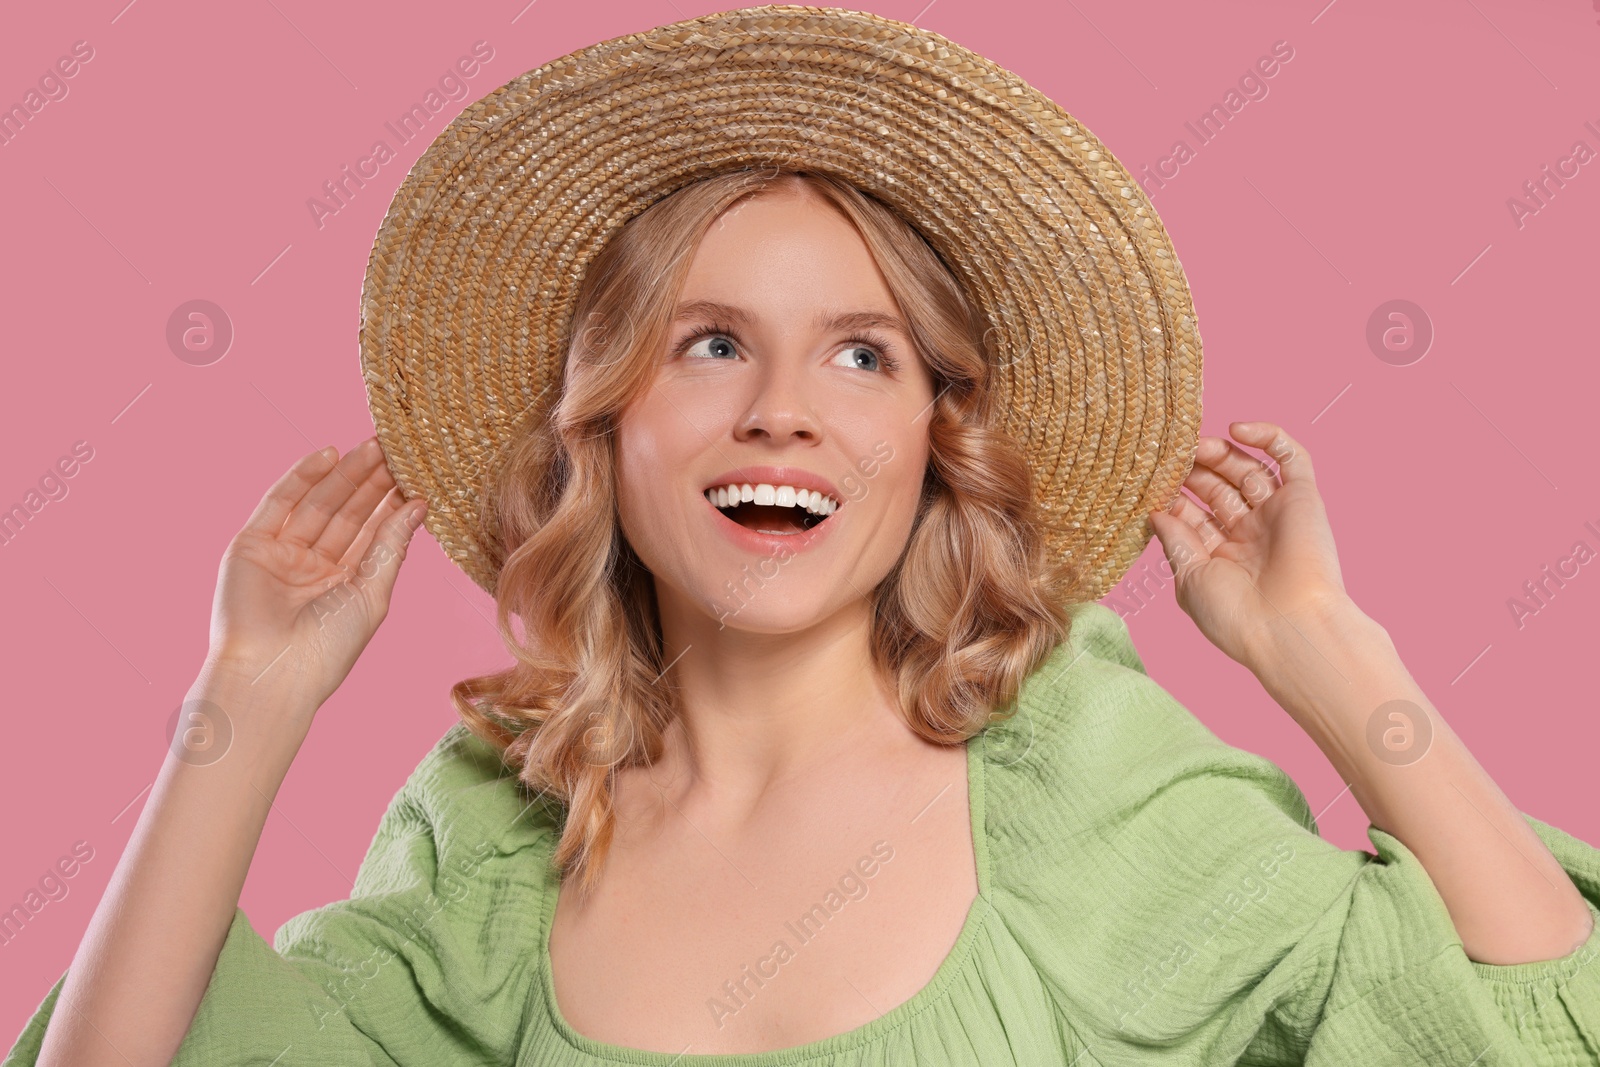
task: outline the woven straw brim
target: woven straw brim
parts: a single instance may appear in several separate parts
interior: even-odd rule
[[[1192,465],[1200,415],[1201,348],[1190,291],[1165,231],[1139,184],[1087,129],[1016,75],[935,33],[867,13],[803,6],[766,6],[720,13],[602,42],[527,72],[471,105],[444,129],[409,172],[377,233],[364,280],[359,348],[369,405],[386,460],[405,496],[428,499],[427,529],[474,582],[493,595],[501,557],[482,521],[482,488],[506,450],[558,397],[574,298],[585,269],[615,230],[654,202],[701,178],[733,169],[781,166],[830,172],[885,202],[924,234],[987,315],[999,393],[994,423],[1027,448],[1050,548],[1081,571],[1077,599],[1099,599],[1117,582],[1153,534],[1146,513],[1171,501]]]

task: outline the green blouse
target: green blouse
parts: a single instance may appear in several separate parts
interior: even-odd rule
[[[967,743],[970,799],[980,890],[953,948],[924,989],[872,1022],[820,1041],[752,1055],[679,1055],[628,1049],[583,1038],[562,1019],[553,994],[547,941],[558,883],[550,864],[559,813],[530,801],[493,749],[456,724],[422,760],[382,817],[350,898],[292,917],[268,944],[239,909],[174,1067],[493,1064],[523,1067],[861,1065],[1017,1065],[1212,1064],[1407,1065],[1600,1064],[1600,927],[1581,949],[1561,959],[1498,967],[1469,960],[1427,872],[1399,840],[1369,825],[1377,856],[1323,841],[1302,792],[1272,761],[1225,744],[1146,674],[1123,621],[1103,604],[1074,604],[1071,634],[1023,685],[1016,715]],[[1525,815],[1600,917],[1600,851]],[[60,987],[58,980],[22,1033],[3,1067],[33,1064]]]

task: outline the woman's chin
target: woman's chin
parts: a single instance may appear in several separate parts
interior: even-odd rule
[[[725,589],[721,596],[710,596],[704,601],[705,610],[719,630],[737,630],[755,634],[781,634],[802,632],[823,622],[829,614],[821,602],[812,603],[812,595],[784,589],[781,583],[770,583],[762,589],[743,589],[736,595]]]

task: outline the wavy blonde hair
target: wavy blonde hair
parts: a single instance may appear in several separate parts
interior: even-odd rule
[[[935,396],[928,425],[930,455],[914,525],[897,564],[873,592],[872,657],[897,694],[899,710],[911,730],[934,743],[959,744],[1010,712],[1021,683],[1068,633],[1066,609],[1077,574],[1048,556],[1034,508],[1027,460],[1013,439],[987,425],[992,398],[986,323],[931,245],[890,207],[830,174],[783,169],[719,174],[679,189],[625,224],[599,253],[581,283],[562,386],[552,412],[511,448],[484,500],[484,528],[502,563],[496,592],[497,626],[516,663],[505,670],[461,680],[449,692],[468,730],[496,747],[528,788],[559,800],[565,812],[554,862],[587,894],[598,878],[614,832],[613,789],[618,768],[654,763],[663,753],[663,731],[681,711],[675,686],[656,684],[666,668],[652,576],[626,541],[618,519],[614,437],[619,412],[651,385],[658,353],[666,350],[691,255],[709,226],[733,206],[777,188],[810,196],[838,211],[860,233],[908,324],[912,342],[933,373]],[[513,615],[523,623],[521,639],[509,625]]]

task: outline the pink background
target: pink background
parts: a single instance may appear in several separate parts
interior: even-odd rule
[[[1418,682],[1520,809],[1599,843],[1592,670],[1600,567],[1586,566],[1519,630],[1506,603],[1581,540],[1600,549],[1600,488],[1592,460],[1600,161],[1587,164],[1519,227],[1507,203],[1581,141],[1600,151],[1600,15],[1587,0],[1221,5],[916,1],[870,5],[871,11],[933,29],[1015,70],[1086,123],[1136,175],[1185,139],[1196,154],[1152,194],[1193,286],[1206,353],[1204,433],[1225,434],[1230,419],[1278,420],[1311,450],[1355,601],[1390,630]],[[266,489],[296,457],[331,442],[344,451],[372,432],[357,364],[358,296],[371,242],[392,194],[431,138],[463,107],[526,70],[599,40],[720,9],[682,3],[375,5],[360,11],[293,0],[238,6],[112,1],[89,6],[23,5],[0,37],[0,105],[17,101],[81,39],[94,56],[0,153],[6,224],[6,402],[0,428],[0,507],[19,502],[78,440],[94,454],[0,554],[9,731],[0,761],[0,809],[7,813],[0,904],[9,907],[80,840],[94,856],[0,955],[4,1048],[68,963],[129,836],[163,755],[165,724],[201,666],[219,555]],[[345,684],[323,708],[267,823],[241,904],[267,936],[290,915],[343,897],[393,791],[455,718],[446,687],[507,660],[492,627],[492,603],[420,532],[386,622]],[[1228,742],[1267,755],[1293,774],[1334,842],[1366,849],[1366,819],[1320,752],[1244,671],[1210,646],[1175,605],[1169,583],[1141,604],[1121,598],[1150,674]],[[193,298],[220,304],[236,331],[227,356],[205,367],[179,361],[165,340],[169,315]],[[1419,304],[1436,330],[1430,351],[1408,366],[1381,361],[1367,343],[1368,316],[1394,298]],[[419,137],[402,146],[386,128],[481,39],[494,54]],[[1209,144],[1187,129],[1281,40],[1294,53]],[[398,156],[319,229],[306,202],[382,138]],[[1162,572],[1155,540],[1130,574]]]

